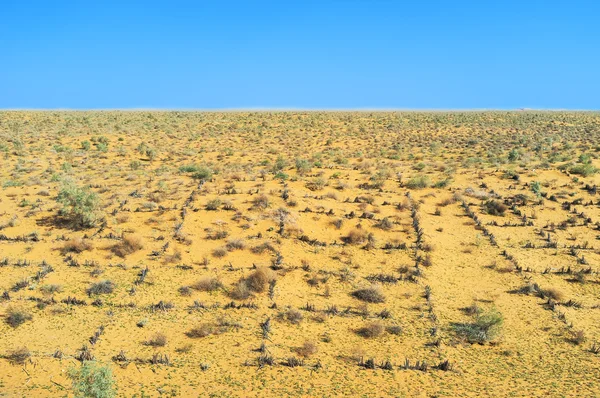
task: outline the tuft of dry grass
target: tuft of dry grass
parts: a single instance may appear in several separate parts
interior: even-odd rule
[[[25,363],[31,356],[30,350],[26,347],[19,347],[21,348],[16,348],[7,352],[6,357],[12,364],[21,365]]]
[[[28,321],[32,320],[33,316],[27,311],[19,308],[9,307],[6,312],[5,317],[5,321],[10,327],[16,328]]]
[[[61,248],[61,252],[63,255],[67,253],[80,253],[86,251],[92,250],[94,247],[93,243],[88,240],[89,239],[85,239],[78,237],[80,238],[74,238],[64,243],[63,247]]]
[[[359,328],[356,332],[361,336],[367,338],[375,338],[379,337],[384,333],[385,329],[384,325],[381,323],[376,321],[374,322],[370,322],[366,324]]]
[[[360,300],[370,303],[381,303],[385,302],[385,296],[381,290],[380,286],[374,285],[367,288],[359,289],[352,292],[352,296]]]
[[[368,234],[366,230],[360,229],[355,228],[349,232],[347,236],[343,238],[343,239],[346,243],[354,245],[361,244],[366,242],[368,238]]]
[[[562,301],[564,298],[564,293],[559,290],[555,288],[551,287],[551,288],[540,289],[540,294],[544,297],[549,298],[556,301]]]
[[[167,343],[167,336],[160,332],[156,332],[158,333],[153,334],[149,339],[144,342],[144,346],[145,345],[153,347],[164,347]]]
[[[122,240],[111,248],[112,252],[118,256],[123,258],[144,248],[144,244],[143,240],[140,235],[133,234],[129,234],[123,236]]]
[[[221,289],[223,286],[222,282],[218,278],[214,277],[207,276],[202,278],[195,283],[190,286],[192,288],[199,291],[208,292],[212,292]]]
[[[318,351],[317,345],[314,341],[310,340],[306,340],[303,344],[302,346],[297,348],[296,351],[299,355],[305,358],[311,357],[311,356],[315,355]]]

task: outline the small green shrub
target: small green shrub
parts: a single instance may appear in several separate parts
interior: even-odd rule
[[[197,170],[192,174],[192,178],[198,180],[208,180],[212,179],[213,173],[213,171],[207,167],[201,166],[197,168]]]
[[[116,396],[116,388],[112,370],[107,366],[102,366],[94,361],[84,361],[80,368],[73,368],[69,369],[69,376],[73,381],[73,389],[76,398],[111,398]]]
[[[457,334],[463,337],[469,342],[483,344],[486,342],[492,341],[498,337],[501,332],[503,321],[503,316],[498,310],[492,309],[486,312],[480,312],[475,315],[475,320],[471,323],[453,325]]]
[[[588,177],[597,173],[599,169],[595,167],[591,164],[579,164],[572,166],[569,170],[569,172],[573,174],[580,175],[584,177]]]
[[[89,228],[94,226],[100,217],[99,212],[100,205],[98,195],[90,190],[86,187],[78,187],[72,183],[67,183],[61,188],[56,201],[61,204],[60,214],[69,219],[75,227]]]
[[[406,183],[406,187],[410,189],[422,189],[427,188],[431,186],[431,182],[428,176],[422,175],[417,176],[413,177]]]

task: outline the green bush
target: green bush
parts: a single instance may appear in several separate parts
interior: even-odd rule
[[[192,174],[192,178],[199,180],[208,180],[212,179],[213,171],[207,167],[201,166]]]
[[[295,163],[297,171],[299,175],[303,175],[311,171],[311,166],[310,162],[304,159],[297,159]]]
[[[73,381],[73,389],[76,398],[110,398],[116,396],[116,391],[114,378],[110,367],[101,365],[93,361],[85,361],[80,368],[71,368],[69,371],[69,376]]]
[[[186,165],[178,167],[181,173],[192,173],[192,178],[200,180],[210,180],[213,175],[213,171],[209,168],[205,166],[195,165]]]
[[[72,183],[67,183],[61,188],[56,201],[62,205],[60,212],[62,216],[69,218],[75,227],[79,227],[86,228],[94,226],[99,218],[99,199],[96,193],[92,192],[86,187],[78,187]]]
[[[431,182],[428,176],[422,175],[417,176],[413,177],[406,183],[406,187],[410,189],[422,189],[427,188],[431,186]]]
[[[599,169],[595,167],[591,164],[587,163],[584,164],[580,164],[572,166],[569,170],[570,173],[583,176],[588,177],[597,173]]]
[[[490,311],[477,313],[473,322],[470,323],[454,325],[454,330],[461,336],[471,343],[476,343],[483,344],[486,342],[492,341],[500,335],[503,323],[503,315],[495,309],[488,310]]]

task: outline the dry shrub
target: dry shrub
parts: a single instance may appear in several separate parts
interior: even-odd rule
[[[198,326],[191,329],[187,332],[186,333],[187,336],[191,338],[203,338],[208,336],[212,334],[217,334],[218,330],[212,325],[207,323],[203,323]]]
[[[355,290],[352,294],[352,296],[360,300],[370,303],[381,303],[385,302],[385,297],[381,290],[379,286],[374,285],[367,288]]]
[[[307,358],[317,353],[318,351],[316,343],[314,341],[306,340],[303,344],[302,346],[297,348],[296,351],[299,355],[305,358]]]
[[[231,239],[227,242],[226,247],[227,251],[242,250],[246,247],[244,240],[242,239]]]
[[[247,299],[251,297],[252,293],[248,287],[245,280],[241,280],[230,290],[228,294],[232,298],[236,300],[243,300]]]
[[[168,264],[180,262],[182,259],[182,251],[177,248],[175,248],[172,254],[169,254],[165,255],[164,260],[163,260],[165,264]]]
[[[21,365],[25,363],[31,356],[31,354],[27,347],[20,347],[22,348],[17,348],[8,352],[7,353],[6,358],[8,359],[10,363],[17,365]]]
[[[229,292],[230,297],[237,300],[244,300],[251,297],[252,293],[261,293],[265,291],[269,283],[275,280],[275,275],[270,269],[262,267],[258,268],[247,277],[240,280]]]
[[[222,248],[216,248],[212,251],[212,255],[217,258],[221,258],[226,256],[228,252],[229,251],[225,248],[221,247]]]
[[[270,281],[275,279],[274,273],[267,268],[258,268],[245,279],[247,285],[250,290],[254,292],[260,293],[265,291]]]
[[[504,216],[505,213],[508,209],[508,207],[503,203],[499,201],[495,200],[489,200],[485,202],[483,206],[484,210],[487,214],[498,216]]]
[[[73,252],[74,253],[80,253],[84,251],[88,251],[93,249],[93,244],[89,240],[80,238],[74,238],[64,243],[65,244],[61,250],[62,254]]]
[[[279,314],[279,319],[287,321],[293,324],[300,324],[303,319],[303,316],[301,312],[295,309],[291,308],[290,308],[285,311]]]
[[[347,236],[343,238],[344,241],[349,244],[361,244],[367,241],[368,237],[368,233],[364,230],[355,228],[349,232]]]
[[[268,208],[269,204],[269,200],[267,196],[263,194],[262,194],[258,196],[254,198],[253,198],[252,202],[253,208],[261,209],[265,209]]]
[[[139,235],[131,234],[129,235],[124,235],[122,241],[112,247],[113,253],[122,258],[137,251],[142,249],[144,246],[142,238]]]
[[[190,287],[196,290],[206,292],[210,292],[215,291],[222,288],[223,286],[222,282],[218,278],[214,277],[203,277]]]
[[[357,330],[357,334],[358,334],[366,338],[375,338],[381,336],[385,330],[385,328],[383,324],[379,322],[371,322],[366,324],[362,327]]]
[[[374,225],[378,228],[388,231],[392,229],[394,225],[392,221],[388,218],[390,217],[385,217],[382,219],[377,223]]]
[[[105,281],[98,282],[91,285],[87,290],[88,295],[90,296],[102,294],[109,294],[113,292],[115,287],[115,285],[112,281],[108,280],[103,280]]]
[[[549,298],[556,301],[562,301],[564,298],[564,294],[559,290],[555,288],[548,288],[546,289],[541,289],[540,292],[542,296]]]
[[[122,224],[128,222],[130,218],[129,214],[123,213],[120,214],[116,216],[116,221],[118,224]]]
[[[144,344],[149,346],[156,347],[164,347],[167,343],[167,336],[162,333],[158,332],[157,332],[147,340]]]
[[[32,315],[28,312],[26,310],[9,307],[5,315],[5,322],[10,326],[15,328],[26,322],[32,320]]]
[[[577,345],[580,345],[586,341],[586,337],[585,332],[584,330],[580,330],[576,331],[573,331],[572,333],[571,342]]]
[[[268,242],[264,242],[264,243],[258,245],[251,248],[252,253],[257,254],[261,254],[265,252],[266,251],[276,252],[276,250],[272,245],[272,244]]]

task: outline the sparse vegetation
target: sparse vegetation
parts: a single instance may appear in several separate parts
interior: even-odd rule
[[[599,245],[598,178],[600,134],[596,112],[173,112],[132,111],[30,112],[0,112],[0,304],[1,310],[0,369],[0,390],[9,396],[70,395],[69,384],[60,374],[70,365],[108,369],[98,361],[109,361],[116,371],[107,385],[92,369],[74,379],[82,391],[119,391],[119,396],[142,395],[189,396],[208,386],[215,395],[266,395],[296,393],[329,396],[394,395],[476,395],[489,390],[517,396],[529,391],[546,396],[599,395],[593,382],[578,382],[578,375],[596,375],[600,350],[596,328]],[[554,381],[556,368],[568,383]]]

